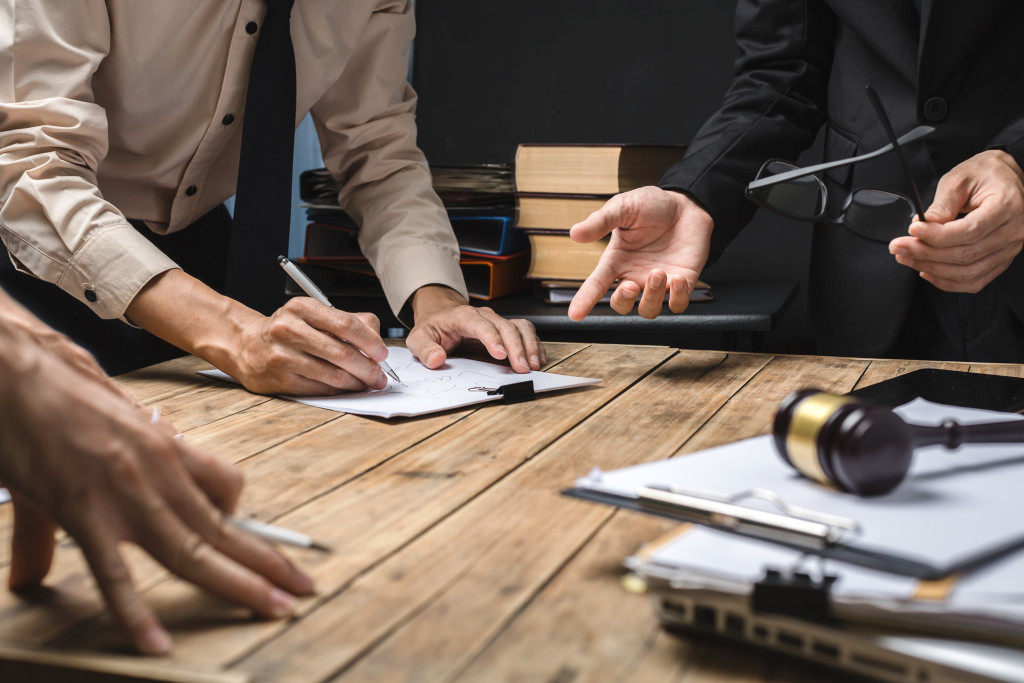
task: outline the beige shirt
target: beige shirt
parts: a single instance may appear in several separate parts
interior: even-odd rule
[[[155,233],[180,231],[234,193],[248,70],[265,8],[264,0],[9,0],[0,6],[0,235],[17,268],[56,284],[106,318],[120,317],[141,288],[156,275],[177,266],[127,223],[127,218],[144,220]],[[425,159],[416,146],[415,95],[406,82],[409,49],[415,29],[410,0],[296,0],[290,23],[297,63],[297,123],[311,111],[327,166],[342,184],[338,202],[362,225],[360,244],[383,283],[391,306],[396,312],[419,286],[438,282],[466,294],[458,263],[458,248],[442,205],[434,193]],[[94,289],[96,302],[86,300],[85,289]]]

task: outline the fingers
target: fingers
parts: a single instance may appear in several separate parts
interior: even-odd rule
[[[443,346],[430,335],[427,327],[419,326],[411,331],[406,340],[406,345],[410,352],[426,366],[431,369],[438,369],[444,364],[447,358],[447,353]]]
[[[607,253],[602,255],[596,268],[580,287],[570,303],[567,314],[571,320],[579,321],[586,317],[593,309],[596,304],[602,299],[618,277],[618,270],[611,262],[611,258]],[[628,298],[630,292],[625,292],[617,298],[618,305],[622,306]],[[613,309],[620,313],[628,313],[632,308],[632,300],[629,300],[629,306],[624,310],[620,310],[613,301]]]
[[[191,504],[170,505],[144,492],[122,496],[125,509],[139,508],[142,512],[125,521],[130,525],[132,536],[139,545],[174,574],[231,601],[249,608],[261,616],[277,619],[294,613],[295,595],[312,591],[312,580],[294,567],[267,544],[227,525],[216,511],[196,497]],[[96,538],[104,526],[94,522],[86,525],[76,536],[83,548],[110,608],[141,649],[147,651],[147,641],[133,635],[142,634],[151,639],[155,622],[150,611],[136,595],[116,550],[111,551],[105,538]]]
[[[961,247],[979,244],[993,233],[1007,226],[1007,221],[1013,216],[992,203],[982,205],[959,219],[943,223],[918,221],[911,224],[908,231],[910,237],[916,238],[925,246],[936,248]],[[906,237],[897,238],[905,247],[912,247],[914,243]]]
[[[529,368],[533,370],[540,370],[541,366],[547,363],[546,349],[537,336],[536,329],[532,323],[523,319],[513,319],[509,321],[518,328],[526,354]]]
[[[407,339],[407,347],[422,362],[430,368],[441,367],[448,351],[467,338],[479,340],[491,356],[500,360],[508,359],[511,367],[516,372],[525,373],[538,368],[546,357],[532,324],[524,320],[507,321],[489,308],[460,305],[434,313],[414,327]]]
[[[966,175],[955,170],[943,175],[937,184],[935,196],[931,205],[926,209],[924,218],[930,222],[939,223],[946,223],[955,219],[964,209],[971,195],[970,183]]]
[[[358,312],[353,314],[357,319],[373,331],[376,336],[380,338],[380,320],[376,315],[364,312]],[[380,360],[386,360],[387,351],[385,348],[385,358],[379,359]]]
[[[634,281],[623,280],[613,294],[610,301],[611,307],[620,314],[628,314],[639,296],[638,314],[649,319],[655,318],[661,313],[667,294],[670,310],[674,313],[681,313],[688,307],[691,288],[689,281],[682,275],[668,275],[660,269],[654,269],[650,273],[642,290]]]
[[[967,265],[956,265],[938,262],[916,261],[898,257],[898,262],[919,271],[922,277],[944,291],[955,292],[976,293],[982,289],[1006,269],[1020,250],[1019,245],[1016,251],[995,253]]]
[[[248,534],[243,533],[234,525],[227,523],[223,511],[232,509],[242,490],[242,477],[236,468],[187,444],[175,441],[164,445],[169,450],[151,449],[156,458],[161,458],[163,467],[150,480],[159,478],[154,483],[179,520],[203,542],[261,576],[295,594],[306,594],[312,590],[312,580],[296,568],[268,544]],[[217,509],[218,497],[224,505]]]
[[[144,654],[163,654],[169,651],[172,643],[169,635],[162,627],[149,606],[139,597],[134,588],[127,568],[117,549],[117,538],[108,532],[102,520],[90,514],[88,520],[67,530],[80,545],[106,603],[114,618],[129,636],[137,649]]]
[[[243,489],[243,478],[238,468],[211,454],[183,443],[179,458],[187,473],[214,506],[222,512],[229,514],[234,512]]]
[[[379,335],[379,321],[370,314],[353,314],[326,307],[303,296],[290,301],[266,322],[266,333],[257,337],[249,353],[259,359],[245,384],[250,390],[277,393],[333,394],[340,390],[361,390],[367,387],[382,388],[388,383],[378,361],[387,358],[387,349]]]
[[[690,282],[686,278],[679,276],[669,278],[670,282],[669,289],[669,308],[674,313],[681,313],[686,310],[689,304],[689,299],[693,288]]]
[[[379,320],[370,313],[359,313],[355,314],[324,306],[307,297],[298,297],[290,300],[285,307],[294,309],[302,319],[312,326],[348,343],[356,348],[372,360],[378,361],[385,360],[388,352],[379,332]]]
[[[1002,260],[994,257],[978,264],[969,271],[959,270],[950,270],[946,268],[933,268],[928,271],[920,271],[920,277],[944,291],[976,294],[1006,270],[1013,258]]]
[[[482,311],[485,318],[497,330],[502,342],[501,346],[504,350],[513,370],[520,373],[525,373],[539,368],[539,361],[536,367],[531,368],[522,331],[527,330],[535,337],[532,324],[524,320],[519,321],[522,327],[493,313],[490,309]]]
[[[1007,268],[1021,250],[1024,239],[1018,216],[1004,216],[1001,210],[994,210],[985,204],[961,218],[944,224],[928,223],[916,223],[911,226],[911,236],[899,238],[890,242],[890,251],[900,264],[919,271],[925,279],[945,291],[973,293],[979,291]]]
[[[11,590],[25,590],[39,586],[49,571],[52,563],[55,542],[54,537],[56,528],[51,518],[34,505],[16,493],[12,493],[14,516],[10,570],[8,583]]]
[[[236,561],[197,532],[185,528],[165,506],[160,512],[151,512],[146,526],[148,533],[145,539],[140,539],[140,545],[175,574],[228,600],[251,609],[259,615],[270,618],[282,618],[294,614],[295,596],[275,586],[262,575]],[[226,551],[234,552],[296,591],[308,593],[311,589],[312,581],[297,571],[292,572],[288,563],[266,544],[254,538],[244,538],[239,530],[232,536],[226,531],[220,531],[217,540]],[[236,544],[228,539],[238,539]],[[208,527],[207,534],[214,528]]]
[[[517,328],[488,308],[474,308],[467,306],[465,311],[453,319],[454,329],[462,339],[478,339],[492,357],[501,360],[508,358],[510,367],[517,372],[525,372],[529,369],[524,362],[525,354]]]
[[[654,319],[660,314],[666,295],[668,282],[666,274],[661,269],[653,269],[648,276],[647,282],[644,288],[638,308],[638,314],[647,319]]]

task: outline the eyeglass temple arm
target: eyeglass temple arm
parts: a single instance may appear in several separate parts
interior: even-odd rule
[[[912,192],[912,197],[914,204],[914,208],[920,220],[924,220],[924,209],[918,187],[913,177],[907,160],[900,145],[896,144],[895,153],[906,178],[909,182]],[[871,86],[866,86],[865,90],[870,102],[875,110],[890,141],[896,141],[894,130],[877,93]]]
[[[822,171],[834,168],[853,164],[886,154],[893,149],[893,144],[889,143],[874,151],[855,157],[833,161],[794,170],[753,181],[748,184],[748,190],[755,190],[763,187],[813,174]],[[905,145],[924,137],[935,130],[930,126],[918,126],[896,140],[899,146]]]

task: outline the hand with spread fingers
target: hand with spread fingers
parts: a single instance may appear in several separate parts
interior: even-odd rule
[[[407,338],[407,347],[427,368],[436,369],[442,366],[449,353],[466,341],[475,340],[482,344],[492,357],[499,360],[508,360],[512,369],[520,374],[539,369],[547,362],[546,352],[531,322],[520,319],[504,319],[489,308],[472,306],[460,295],[447,287],[427,286],[419,289],[414,295],[412,304],[415,323]]]
[[[42,583],[52,564],[55,527],[62,526],[81,548],[112,613],[139,651],[154,654],[168,651],[172,641],[149,607],[137,593],[117,545],[124,540],[137,544],[175,574],[267,617],[283,617],[292,614],[296,596],[312,593],[312,580],[265,542],[242,531],[226,520],[241,494],[242,480],[238,470],[152,424],[152,411],[143,408],[112,381],[65,362],[20,325],[11,322],[6,307],[0,306],[0,480],[12,493],[15,515],[9,583],[13,590],[27,590]]]
[[[708,257],[713,220],[701,207],[683,194],[648,186],[612,197],[603,207],[572,227],[569,235],[578,242],[592,242],[610,234],[610,240],[595,270],[586,280],[570,304],[568,315],[572,320],[582,320],[613,285],[619,283],[611,298],[611,308],[621,314],[630,313],[639,296],[638,313],[643,317],[653,319],[659,315],[667,293],[670,311],[684,312]]]
[[[988,149],[955,167],[940,179],[932,205],[925,212],[925,220],[914,222],[909,229],[910,235],[892,240],[890,250],[899,263],[920,272],[921,277],[944,291],[977,293],[1007,269],[1024,245],[1024,174],[1012,156],[1002,151]]]

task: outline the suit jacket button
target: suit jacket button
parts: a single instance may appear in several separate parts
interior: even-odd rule
[[[97,294],[95,292],[92,288],[86,288],[84,291],[84,295],[87,300],[94,303],[98,300]]]
[[[925,101],[923,108],[924,117],[931,122],[938,122],[944,119],[948,112],[948,104],[942,97],[932,97]]]

